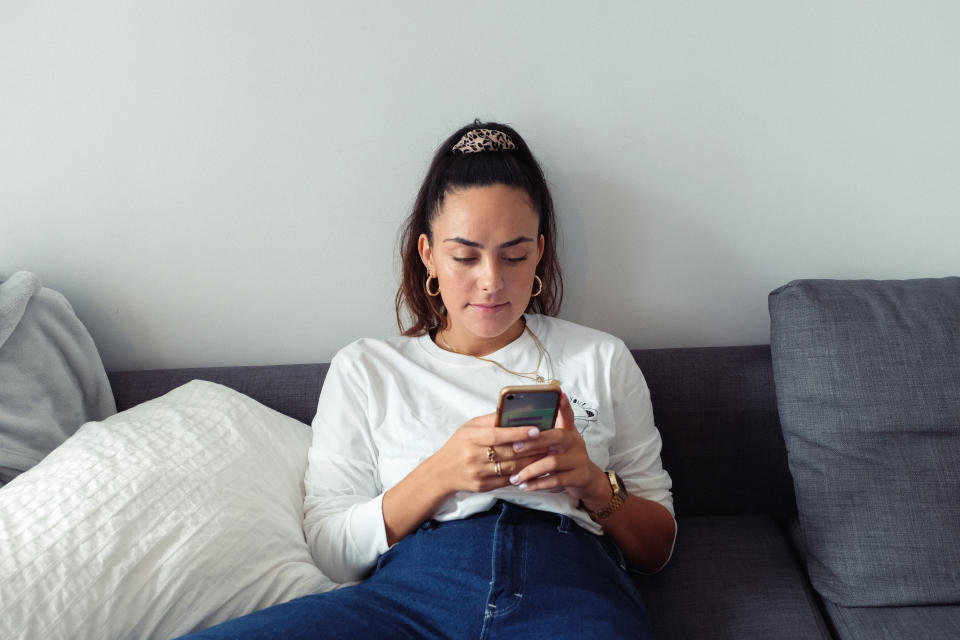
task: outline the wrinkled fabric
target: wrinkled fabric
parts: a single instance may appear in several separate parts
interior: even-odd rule
[[[100,420],[116,413],[114,398],[99,354],[93,340],[67,300],[59,293],[43,286],[39,277],[30,272],[20,271],[0,283],[0,487],[35,465],[87,421]]]
[[[302,533],[303,478],[310,439],[309,427],[224,386],[195,380],[157,398],[100,422],[88,422],[33,469],[25,472],[0,491],[0,636],[4,640],[131,640],[166,639],[334,586],[314,565]]]

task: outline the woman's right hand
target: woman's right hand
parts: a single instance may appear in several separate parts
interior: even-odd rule
[[[388,544],[396,543],[433,515],[448,498],[458,491],[483,492],[508,486],[510,477],[548,453],[546,440],[536,427],[497,427],[495,413],[474,418],[458,428],[443,446],[383,495],[382,509]],[[488,450],[493,450],[493,456],[488,456]]]
[[[541,458],[548,452],[546,446],[538,447],[537,442],[542,433],[535,427],[496,427],[496,414],[487,414],[472,419],[460,427],[431,458],[430,462],[439,475],[436,479],[450,494],[459,491],[483,492],[510,485],[509,478],[532,462]],[[522,443],[522,447],[516,447],[514,443]]]

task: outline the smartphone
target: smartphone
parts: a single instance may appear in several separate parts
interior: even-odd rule
[[[551,384],[542,385],[508,386],[503,388],[500,393],[497,410],[497,425],[501,427],[536,426],[541,432],[553,428],[559,408],[561,390],[559,386]]]

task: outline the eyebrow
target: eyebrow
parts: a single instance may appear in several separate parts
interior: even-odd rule
[[[484,248],[482,244],[460,237],[452,237],[444,240],[444,242],[453,242],[475,248]],[[520,236],[505,243],[503,243],[498,247],[502,249],[512,247],[525,242],[533,242],[532,238],[524,236]]]

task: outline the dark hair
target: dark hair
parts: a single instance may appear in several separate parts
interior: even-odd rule
[[[419,191],[412,211],[401,230],[400,253],[402,276],[395,302],[398,325],[404,336],[416,336],[445,326],[446,318],[440,297],[429,297],[424,290],[428,272],[419,255],[418,242],[421,234],[426,234],[432,243],[432,226],[447,193],[459,189],[482,186],[503,185],[520,188],[526,192],[539,216],[539,234],[544,235],[544,251],[536,270],[543,283],[541,294],[531,299],[526,310],[552,316],[558,313],[562,299],[563,285],[556,249],[557,232],[552,199],[542,170],[525,142],[513,128],[502,124],[477,120],[472,124],[462,127],[441,144],[435,154]],[[516,149],[455,154],[452,149],[468,131],[481,128],[502,131],[514,142]],[[411,324],[406,328],[401,314],[405,306],[411,318]]]

